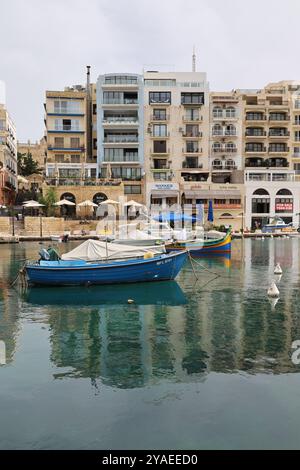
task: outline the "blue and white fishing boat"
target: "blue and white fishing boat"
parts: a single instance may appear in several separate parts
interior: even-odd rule
[[[142,248],[113,244],[92,240],[88,240],[70,252],[65,254],[59,259],[55,261],[44,259],[32,263],[28,262],[25,266],[28,283],[38,285],[68,286],[73,285],[99,285],[170,280],[175,279],[187,259],[187,252],[173,253],[168,254],[155,251],[155,247]]]

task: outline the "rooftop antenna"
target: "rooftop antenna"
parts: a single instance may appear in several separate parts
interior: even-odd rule
[[[192,64],[192,72],[196,72],[196,57],[195,50],[195,46],[193,46]]]

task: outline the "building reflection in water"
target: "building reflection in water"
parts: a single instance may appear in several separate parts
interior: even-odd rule
[[[56,369],[54,375],[55,379],[72,378],[87,378],[101,389],[101,383],[111,387],[126,388],[142,387],[165,380],[187,383],[204,381],[210,372],[233,373],[241,371],[253,374],[298,372],[300,368],[294,366],[290,360],[292,340],[300,339],[300,325],[298,317],[300,302],[298,298],[299,273],[298,240],[273,240],[268,241],[252,240],[234,241],[231,259],[199,260],[200,281],[196,283],[191,266],[187,265],[176,282],[129,286],[108,286],[104,289],[97,288],[79,289],[66,288],[54,289],[43,288],[28,290],[21,304],[17,296],[10,296],[11,290],[3,287],[1,291],[0,340],[6,341],[8,356],[12,361],[18,329],[18,312],[25,308],[38,313],[41,322],[47,322],[50,327],[51,359]],[[277,260],[282,264],[283,274],[280,284],[281,297],[273,309],[265,294]],[[134,305],[126,303],[129,298],[135,299]],[[213,272],[219,273],[220,277],[216,279]]]

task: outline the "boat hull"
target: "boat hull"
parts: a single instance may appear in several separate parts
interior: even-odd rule
[[[53,285],[57,286],[86,285],[98,285],[130,283],[171,280],[175,278],[183,266],[187,258],[187,252],[182,253],[174,253],[161,255],[157,257],[149,259],[140,259],[100,263],[91,263],[72,261],[55,261],[43,262],[40,264],[29,264],[25,267],[28,281],[32,285]]]
[[[209,255],[223,255],[227,254],[231,252],[231,233],[227,233],[222,239],[213,240],[215,239],[205,240],[200,244],[196,241],[186,242],[176,242],[166,246],[166,252],[174,251],[178,251],[189,250],[191,257],[199,257]]]

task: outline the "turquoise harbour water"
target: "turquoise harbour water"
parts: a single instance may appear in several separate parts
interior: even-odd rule
[[[40,244],[0,245],[0,352],[5,342],[5,364],[0,365],[0,449],[275,449],[300,448],[300,367],[291,362],[292,342],[300,338],[299,297],[300,266],[299,262],[300,240],[296,239],[234,240],[231,260],[221,258],[200,260],[196,268],[200,279],[196,283],[190,264],[186,265],[175,282],[156,283],[135,285],[80,288],[32,288],[25,292],[9,287],[24,259],[36,257]],[[280,262],[284,272],[279,282],[280,298],[275,307],[267,298],[266,291],[272,279],[275,260]],[[60,250],[67,251],[76,244],[59,245]],[[126,302],[130,298],[135,300],[133,304]]]

